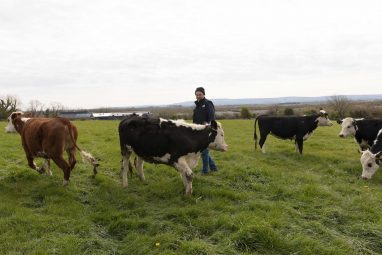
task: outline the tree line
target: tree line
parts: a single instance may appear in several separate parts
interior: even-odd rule
[[[320,105],[286,105],[278,104],[266,106],[241,106],[237,113],[233,114],[223,114],[216,117],[220,119],[235,119],[239,118],[244,119],[256,118],[256,111],[260,108],[265,110],[265,114],[274,115],[297,115],[310,114],[318,111],[320,107],[324,108],[329,114],[332,119],[348,117],[349,116],[358,118],[367,117],[382,117],[382,101],[359,102],[350,100],[347,96],[335,95],[329,98],[328,101]],[[47,106],[37,100],[31,100],[24,109],[25,109],[29,116],[34,117],[42,116],[47,117],[57,117],[60,111],[68,109],[60,103],[54,102]],[[183,108],[181,107],[176,109],[170,108],[161,108],[160,112],[156,107],[148,110],[159,117],[176,119],[181,118],[188,119],[192,118],[192,108]],[[15,96],[0,96],[0,119],[6,119],[12,112],[20,110],[22,106],[21,101]],[[226,106],[216,108],[224,108],[228,110],[233,107]],[[98,109],[98,111],[107,112],[110,110],[106,109]],[[135,108],[130,111],[140,110]]]
[[[60,111],[64,110],[65,108],[61,103],[55,102],[49,103],[51,104],[47,106],[37,100],[31,100],[25,109],[29,116],[34,117],[42,116],[47,117],[57,117]],[[22,106],[22,102],[15,96],[8,95],[4,96],[0,96],[0,119],[6,119],[11,113],[16,111],[20,111]]]

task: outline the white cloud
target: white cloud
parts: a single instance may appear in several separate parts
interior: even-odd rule
[[[47,104],[55,100],[71,107],[117,106],[151,104],[164,104],[192,100],[195,86],[205,86],[209,98],[236,98],[286,96],[313,96],[317,95],[382,93],[382,31],[382,2],[374,0],[300,1],[292,0],[248,1],[186,0],[136,1],[47,1],[5,0],[0,2],[0,88],[0,94],[16,94],[26,104],[29,100],[36,99]]]

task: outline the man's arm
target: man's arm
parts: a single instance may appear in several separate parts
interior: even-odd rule
[[[206,121],[209,125],[211,122],[211,121],[215,119],[215,110],[213,105],[212,102],[208,102],[206,105],[207,109],[207,117]]]

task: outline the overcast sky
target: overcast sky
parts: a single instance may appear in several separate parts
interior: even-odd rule
[[[250,98],[292,96],[315,96],[341,94],[382,94],[382,1],[378,0],[205,0],[48,0],[0,0],[0,95],[16,95],[26,107],[30,100],[38,100],[47,105],[53,102],[59,102],[68,107],[79,108],[167,104],[194,100],[194,91],[197,86],[205,86],[207,98]]]

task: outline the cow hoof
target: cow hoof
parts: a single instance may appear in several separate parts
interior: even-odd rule
[[[68,180],[64,180],[63,182],[63,186],[67,186],[69,183],[69,181]]]
[[[45,172],[44,168],[40,167],[42,168],[37,168],[36,170],[39,174],[43,174]]]

